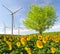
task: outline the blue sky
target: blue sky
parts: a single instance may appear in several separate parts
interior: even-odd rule
[[[60,6],[59,8],[60,4],[60,0],[0,0],[0,31],[2,31],[3,33],[3,27],[4,29],[3,21],[5,23],[7,27],[11,27],[11,19],[10,12],[3,7],[2,4],[3,4],[11,10],[14,11],[17,9],[22,7],[23,9],[18,12],[14,15],[14,24],[17,29],[19,23],[20,21],[20,26],[24,28],[25,30],[23,31],[22,29],[22,31],[26,33],[25,31],[26,31],[26,27],[25,29],[23,23],[22,22],[26,17],[26,13],[28,12],[29,8],[30,5],[34,4],[43,5],[47,5],[45,4],[49,3],[54,6],[56,11],[56,15],[58,16],[57,20],[53,27],[46,31],[60,31]],[[29,31],[28,29],[27,31]],[[1,29],[1,27],[2,27],[2,28]],[[8,29],[7,30],[8,32]],[[10,30],[9,29],[9,31],[10,31]],[[1,33],[2,32],[0,32],[0,33]]]

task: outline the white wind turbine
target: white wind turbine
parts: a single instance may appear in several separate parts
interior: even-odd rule
[[[14,20],[14,14],[18,12],[18,11],[22,9],[23,8],[20,8],[13,12],[14,11],[12,11],[4,5],[2,5],[3,7],[7,9],[10,13],[12,17],[12,21],[11,28],[11,33],[13,36],[13,32]]]
[[[20,29],[25,29],[23,27],[22,28],[20,24],[22,24],[20,22],[22,22],[23,20],[20,19],[18,22],[18,35],[20,35],[20,33],[21,32]],[[20,20],[21,20],[21,21]]]
[[[7,29],[5,22],[3,22],[4,28],[4,34],[6,34],[6,27]]]

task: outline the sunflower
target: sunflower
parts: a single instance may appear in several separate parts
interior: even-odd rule
[[[47,42],[47,38],[44,37],[42,40],[43,43],[46,43]]]
[[[41,41],[37,40],[36,42],[36,46],[39,48],[43,48],[43,45]]]
[[[12,50],[12,45],[9,45],[9,50]]]
[[[42,40],[43,37],[40,35],[39,37],[38,35],[38,40]]]
[[[25,51],[26,50],[28,54],[31,54],[31,49],[27,47],[25,47]]]
[[[20,47],[20,42],[17,42],[16,45],[18,47]]]
[[[51,39],[54,40],[52,41],[59,42],[59,37],[55,36]]]
[[[32,36],[28,36],[27,39],[27,41],[30,41],[33,37]]]
[[[10,41],[6,41],[7,46],[8,44],[9,50],[12,50],[12,43]]]
[[[54,54],[56,51],[56,50],[53,46],[50,50],[52,51],[50,52]]]
[[[8,40],[7,39],[5,35],[4,37],[4,41]]]
[[[9,38],[10,41],[12,41],[12,38]]]
[[[21,38],[21,41],[22,45],[26,46],[24,45],[26,45],[26,41],[25,38]]]

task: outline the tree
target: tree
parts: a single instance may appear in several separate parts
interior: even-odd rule
[[[55,22],[57,17],[56,18],[56,13],[53,6],[47,6],[49,5],[45,6],[32,5],[31,7],[30,5],[30,9],[27,14],[27,17],[23,22],[26,27],[26,28],[35,30],[39,32],[41,35],[42,33],[42,32],[46,30],[47,29],[48,29],[52,26],[53,26]]]

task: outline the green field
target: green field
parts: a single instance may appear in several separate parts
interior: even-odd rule
[[[46,32],[41,35],[45,36],[44,35],[56,36],[60,36],[60,32]],[[0,34],[0,36],[5,36],[3,35],[12,36],[12,35],[8,34]],[[14,36],[27,36],[25,35],[13,35]],[[27,34],[30,35],[35,35],[33,34]],[[36,35],[38,35],[37,32]]]

